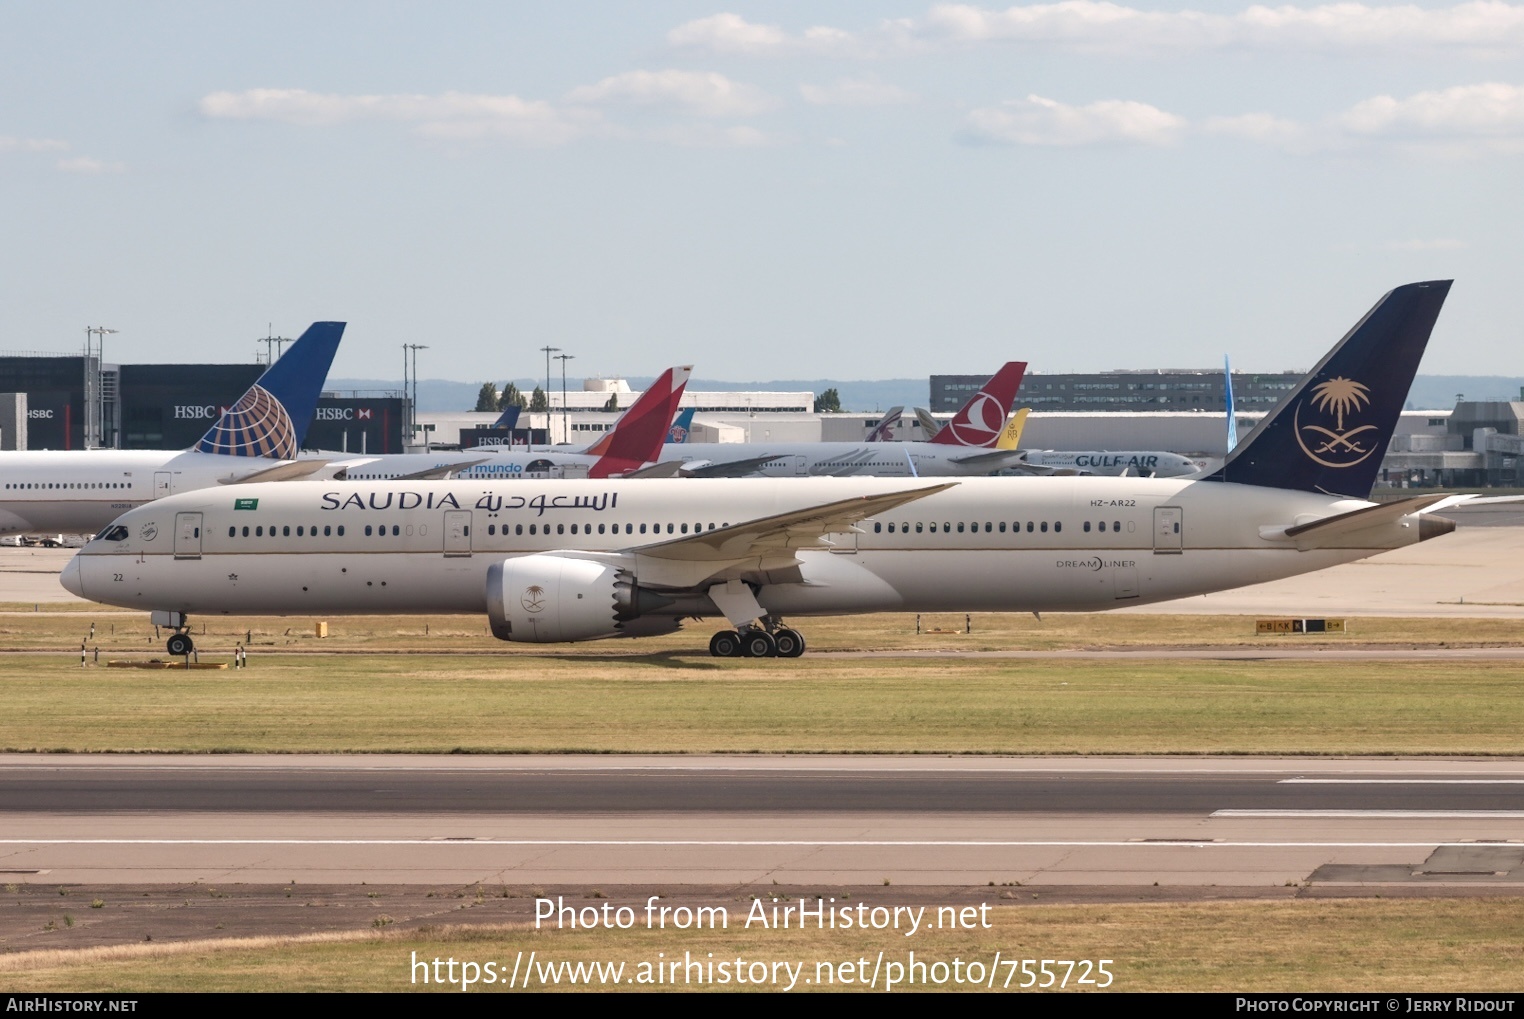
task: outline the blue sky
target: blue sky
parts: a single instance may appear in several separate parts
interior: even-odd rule
[[[1456,278],[1423,372],[1520,374],[1524,230],[1524,4],[1183,5],[1071,1],[1013,6],[913,3],[5,3],[0,16],[0,350],[78,350],[86,325],[114,327],[108,357],[140,362],[249,360],[268,327],[292,337],[314,318],[350,321],[335,376],[401,376],[402,343],[422,343],[420,375],[471,381],[540,375],[546,343],[575,355],[569,374],[649,375],[678,362],[711,379],[879,378],[990,371],[1012,358],[1046,371],[1215,366],[1226,352],[1240,370],[1308,368],[1388,288],[1420,278]]]

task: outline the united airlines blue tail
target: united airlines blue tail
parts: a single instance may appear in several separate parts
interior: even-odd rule
[[[320,393],[346,324],[342,322],[319,322],[312,324],[219,420],[194,447],[195,451],[236,456],[295,459],[313,418]]]
[[[500,416],[491,426],[494,429],[512,430],[515,428],[521,412],[521,408],[514,404],[504,409]]]
[[[1453,281],[1445,280],[1407,284],[1386,294],[1282,402],[1231,451],[1221,467],[1205,480],[1314,492],[1359,499],[1368,498],[1435,322]]]
[[[1238,441],[1230,361],[1229,357],[1225,354],[1225,396],[1226,418],[1226,438],[1225,451],[1230,454],[1236,446]]]

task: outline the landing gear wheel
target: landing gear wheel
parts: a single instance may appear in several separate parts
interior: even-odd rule
[[[743,653],[745,657],[755,658],[774,657],[778,656],[778,647],[772,635],[763,630],[751,630],[741,635]]]
[[[711,638],[709,649],[712,656],[725,658],[732,657],[740,657],[742,653],[742,637],[737,631],[719,631]]]
[[[805,649],[805,640],[802,634],[791,628],[784,627],[779,629],[772,635],[775,641],[777,657],[794,658],[801,656]]]
[[[172,656],[189,656],[194,650],[193,640],[190,635],[185,633],[175,633],[168,638],[166,645],[167,652]]]

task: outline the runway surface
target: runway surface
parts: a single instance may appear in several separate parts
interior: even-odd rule
[[[59,883],[283,883],[733,885],[737,884],[918,885],[1086,885],[1282,887],[1289,883],[1501,886],[1517,892],[1524,881],[1524,761],[902,758],[312,757],[40,758],[0,757],[0,869],[13,881]]]

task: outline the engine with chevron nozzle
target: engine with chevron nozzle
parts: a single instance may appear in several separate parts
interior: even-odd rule
[[[677,630],[679,620],[669,616],[641,617],[673,602],[669,599],[639,587],[632,572],[621,563],[554,553],[542,553],[508,559],[490,566],[487,577],[488,617],[493,634],[504,641],[541,643],[582,641],[617,637],[653,635]]]

